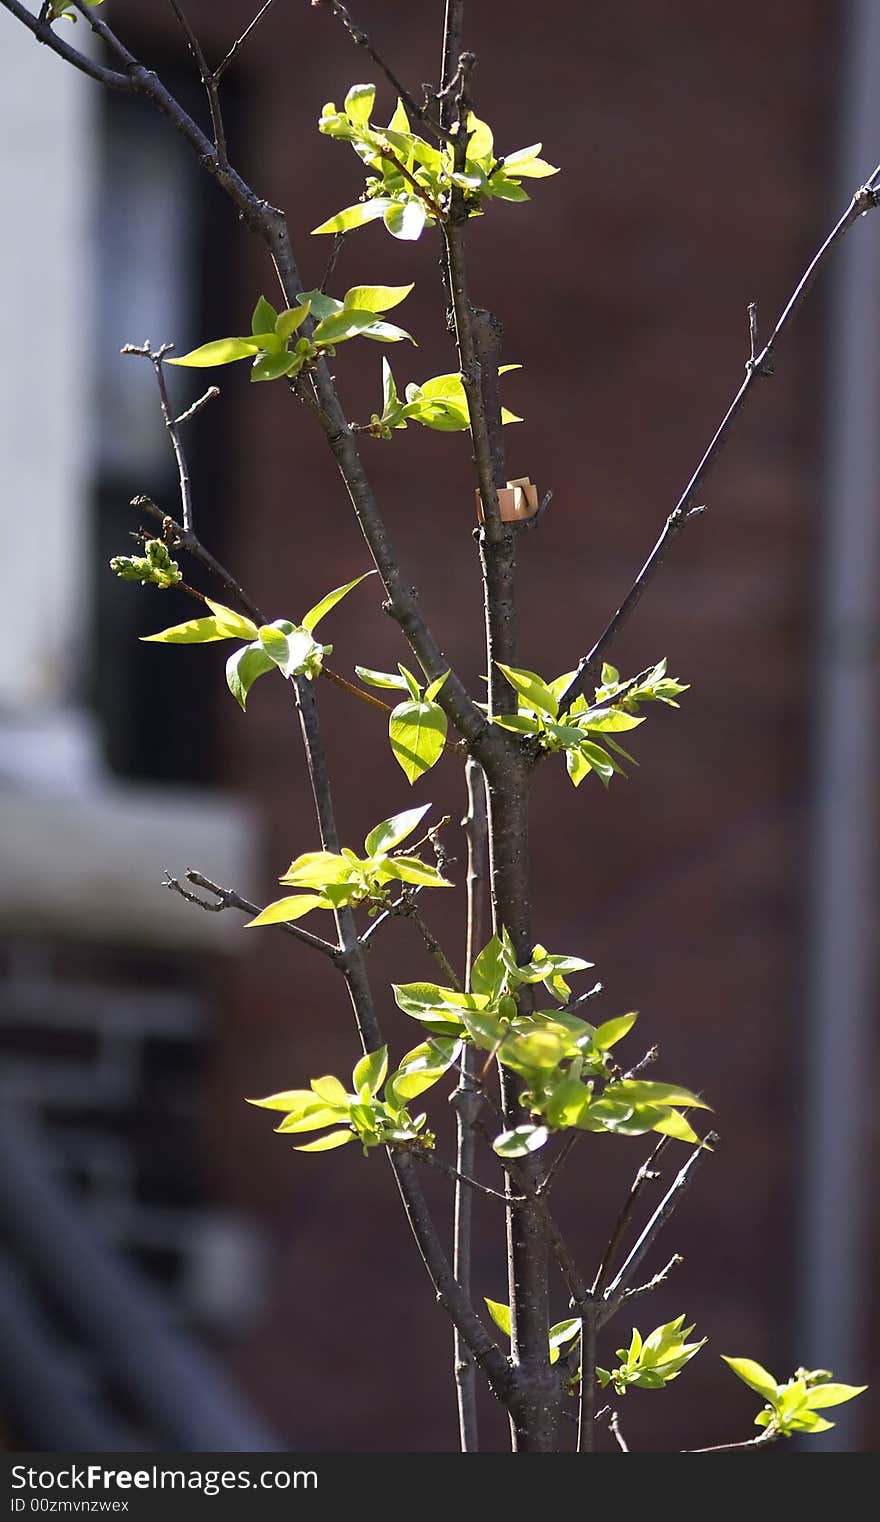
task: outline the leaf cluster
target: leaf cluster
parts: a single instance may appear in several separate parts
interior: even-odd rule
[[[468,142],[463,170],[457,169],[453,143],[435,147],[412,130],[404,105],[400,100],[385,129],[371,122],[377,92],[373,84],[356,84],[348,92],[341,112],[332,102],[325,105],[318,123],[321,134],[350,143],[368,171],[363,199],[337,213],[312,231],[316,234],[346,233],[373,220],[382,220],[387,231],[398,240],[417,240],[425,228],[447,218],[457,190],[465,217],[479,213],[483,200],[528,201],[521,180],[545,178],[559,171],[540,157],[540,142],[500,158],[496,156],[492,130],[471,112],[467,119]]]

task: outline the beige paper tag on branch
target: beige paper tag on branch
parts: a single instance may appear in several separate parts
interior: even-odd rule
[[[521,521],[533,517],[538,510],[539,502],[537,487],[526,477],[508,481],[506,487],[498,489],[499,510],[502,521]],[[475,492],[478,521],[484,522],[483,505],[479,490]]]

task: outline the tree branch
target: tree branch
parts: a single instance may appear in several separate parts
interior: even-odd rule
[[[125,344],[119,352],[147,358],[152,364],[157,385],[162,416],[170,439],[178,471],[183,530],[189,534],[193,534],[193,516],[191,480],[180,433],[180,424],[204,406],[211,395],[219,394],[218,388],[211,388],[180,419],[174,416],[170,405],[163,368],[164,356],[175,347],[171,344],[162,344],[158,350],[153,350],[148,340],[143,346]]]
[[[336,0],[312,0],[312,6],[329,11],[332,16],[340,21],[354,43],[366,53],[382,72],[404,104],[410,114],[427,127],[437,141],[444,141],[448,135],[442,126],[431,117],[427,103],[420,105],[402,83],[385,59],[376,49],[368,36],[354,21],[347,7]]]
[[[707,1148],[704,1144],[694,1148],[656,1209],[612,1281],[608,1285],[602,1296],[604,1303],[600,1317],[600,1325],[606,1324],[616,1313],[625,1297],[626,1286],[655,1238],[678,1204]],[[705,1140],[708,1145],[718,1140],[715,1134],[710,1132]]]
[[[772,1426],[768,1426],[763,1432],[751,1439],[737,1442],[706,1447],[693,1450],[679,1450],[685,1453],[715,1453],[755,1451],[769,1446],[780,1440],[782,1433]]]
[[[662,1135],[660,1140],[638,1170],[632,1183],[626,1200],[612,1230],[609,1240],[601,1259],[592,1284],[592,1294],[599,1295],[604,1287],[606,1276],[631,1219],[636,1205],[647,1183],[657,1179],[660,1175],[656,1168],[656,1164],[671,1139]]]
[[[854,194],[847,208],[815,254],[792,292],[763,347],[756,354],[757,338],[756,314],[749,308],[750,355],[746,365],[746,374],[654,547],[620,606],[590,651],[580,660],[575,674],[559,702],[562,712],[596,680],[604,655],[639,603],[646,587],[687,522],[701,510],[696,504],[697,496],[716,461],[757,379],[772,374],[772,361],[779,341],[830,255],[861,216],[880,205],[880,167],[879,163],[866,182]]]
[[[242,33],[235,41],[222,61],[213,72],[214,83],[218,85],[222,77],[244,43],[274,3],[274,0],[264,0],[263,5]]]
[[[209,69],[201,46],[188,20],[179,0],[168,0],[183,32],[189,49],[196,64],[208,101],[218,166],[224,169],[228,163],[226,137],[218,91],[216,75]]]
[[[114,90],[132,91],[133,85],[128,75],[108,68],[96,62],[67,43],[55,33],[42,8],[40,14],[36,16],[17,0],[0,0],[0,4],[28,29],[40,43],[47,45],[49,49],[82,73]]]
[[[211,902],[190,891],[176,878],[166,872],[163,885],[190,903],[198,906],[208,912],[221,912],[229,907],[254,917],[261,912],[261,907],[249,901],[236,892],[215,883],[198,871],[187,869],[184,874],[186,881],[211,893],[216,901]],[[277,927],[295,938],[302,943],[320,951],[335,962],[339,962],[339,948],[294,923],[284,923]]]

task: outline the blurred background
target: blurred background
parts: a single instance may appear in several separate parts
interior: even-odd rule
[[[0,1383],[3,1442],[33,1449],[448,1449],[457,1445],[448,1329],[432,1298],[381,1158],[298,1156],[241,1097],[301,1085],[311,1074],[348,1071],[357,1054],[348,1004],[329,966],[276,931],[245,935],[235,914],[207,915],[167,893],[161,874],[192,867],[265,903],[292,856],[318,844],[294,713],[282,682],[259,684],[245,719],[225,690],[223,648],[166,650],[136,638],[192,614],[185,596],[119,584],[105,567],[137,525],[128,499],[144,491],[176,513],[176,480],[147,364],[118,354],[123,342],[193,344],[246,329],[257,295],[276,296],[268,259],[163,120],[69,70],[0,13],[0,153],[6,201],[0,267],[5,657],[0,664]],[[632,1446],[660,1450],[749,1436],[755,1399],[723,1370],[718,1353],[754,1356],[782,1378],[801,1362],[874,1387],[816,1447],[870,1450],[880,1430],[875,1071],[875,842],[880,366],[880,220],[865,219],[821,279],[707,488],[708,511],[679,542],[613,654],[625,674],[664,656],[693,690],[635,737],[640,769],[605,792],[590,780],[575,795],[557,765],[541,768],[533,802],[535,936],[555,950],[590,956],[605,986],[601,1018],[639,1008],[641,1044],[660,1043],[656,1072],[706,1092],[722,1139],[646,1265],[653,1272],[677,1249],[686,1261],[637,1315],[644,1330],[685,1310],[709,1346],[668,1393],[633,1392],[621,1415]],[[506,431],[509,470],[556,492],[549,513],[521,543],[521,664],[555,676],[591,644],[631,582],[742,375],[750,300],[764,334],[819,241],[880,156],[880,9],[869,0],[709,8],[692,0],[599,7],[549,0],[534,13],[486,0],[469,8],[466,42],[479,53],[475,102],[506,152],[538,139],[562,172],[521,207],[495,203],[469,233],[472,293],[505,323],[506,402],[527,419]],[[244,365],[215,374],[223,395],[187,427],[198,533],[273,616],[296,616],[322,594],[369,564],[323,438],[281,385],[252,388]],[[375,72],[325,12],[277,0],[223,83],[232,160],[263,195],[286,207],[305,285],[320,284],[330,248],[308,231],[361,193],[357,158],[315,130],[320,107]],[[468,439],[414,429],[363,449],[404,566],[452,661],[477,691],[484,662]],[[444,763],[410,793],[369,713],[323,683],[320,694],[342,836],[357,845],[374,822],[418,801],[460,818],[463,779]],[[434,243],[397,244],[375,225],[349,238],[331,286],[417,281],[403,318],[421,346],[392,356],[399,384],[453,368]],[[592,1136],[569,1168],[558,1209],[584,1264],[595,1263],[645,1145]],[[437,75],[443,7],[357,1],[356,17],[413,88]],[[171,10],[150,0],[109,0],[102,13],[200,118],[206,113]],[[337,668],[393,666],[405,651],[368,582],[327,621]],[[352,343],[335,361],[349,417],[365,421],[380,402],[380,351]],[[209,60],[220,60],[257,7],[242,0],[187,0]],[[392,923],[372,954],[376,990],[431,971],[410,926]],[[488,1207],[477,1244],[476,1291],[506,1300],[501,1226]],[[462,902],[430,906],[443,941],[463,946]],[[418,1039],[385,992],[380,1013],[396,1046]],[[198,376],[168,373],[180,411],[199,393]],[[504,1423],[485,1401],[484,1440],[504,1447]],[[441,1099],[430,1112],[450,1157],[452,1123]],[[463,843],[453,823],[446,837],[462,873]],[[445,1228],[449,1200],[427,1180]],[[629,1334],[621,1316],[603,1354]]]

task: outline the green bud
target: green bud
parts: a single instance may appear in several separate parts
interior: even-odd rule
[[[171,559],[168,548],[162,540],[154,539],[146,542],[144,556],[116,556],[111,558],[109,563],[111,571],[123,580],[165,587],[171,586],[183,580],[177,562]]]

